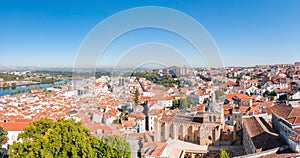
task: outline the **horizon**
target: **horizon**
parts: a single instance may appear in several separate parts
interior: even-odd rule
[[[28,66],[17,66],[15,67],[0,67],[0,72],[14,71],[18,72],[25,71],[31,71],[35,72],[44,71],[64,71],[66,72],[75,71],[74,67],[70,66],[71,67],[48,67]],[[135,68],[132,67],[127,67],[117,68],[106,66],[108,67],[98,67],[94,68],[86,67],[77,67],[78,70],[75,70],[79,72],[81,71],[81,69],[85,71],[88,70],[92,70],[97,72],[122,71],[126,71],[130,70],[130,71]],[[267,66],[286,65],[295,65],[296,62],[300,62],[298,61],[296,61],[292,63],[284,63],[264,64],[258,64],[250,66],[224,66],[224,69],[229,68],[254,68],[258,66]],[[147,71],[164,69],[165,67],[158,68],[150,67],[139,67],[134,70],[140,71],[143,70],[147,70]],[[204,69],[208,68],[204,66],[200,66],[198,67],[188,67],[186,68],[193,69]],[[177,67],[181,67],[183,66],[173,65],[166,68]],[[211,68],[214,69],[214,67]]]
[[[66,2],[51,1],[30,3],[19,1],[17,3],[9,2],[5,2],[0,6],[2,22],[6,24],[0,31],[1,54],[0,63],[0,68],[23,67],[58,68],[65,67],[71,68],[75,65],[75,61],[82,43],[87,36],[99,23],[115,14],[128,9],[144,6],[156,6],[165,7],[177,10],[193,18],[202,25],[209,34],[219,50],[221,56],[225,67],[252,67],[256,65],[272,65],[277,63],[288,64],[293,63],[300,60],[300,27],[299,11],[300,1],[286,1],[280,0],[272,1],[268,0],[260,1],[244,1],[242,2],[233,0],[224,2],[216,1],[186,2],[175,1],[171,3],[166,1],[158,2],[148,1],[118,2],[119,6],[105,1],[88,4],[83,1],[70,3]],[[186,57],[192,67],[204,67],[206,66],[201,55],[195,55],[195,49],[182,37],[166,30],[151,28],[144,28],[131,31],[122,35],[111,44],[98,62],[97,68],[113,67],[113,63],[115,63],[122,54],[132,47],[144,42],[157,42],[176,47],[176,50],[180,50],[182,56]]]

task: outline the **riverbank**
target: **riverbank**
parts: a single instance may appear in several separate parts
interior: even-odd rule
[[[57,82],[66,81],[73,80],[71,79],[66,79],[62,80],[58,80],[49,82],[34,82],[21,84],[17,84],[16,87],[19,86],[23,86],[34,85],[45,84],[49,84]],[[7,86],[3,87],[1,84],[0,88],[4,88],[3,89],[8,88],[15,87],[13,86],[9,85],[11,86]],[[15,82],[13,81],[12,81],[10,82]]]
[[[24,92],[24,93],[28,91],[28,89],[38,88],[36,89],[40,90],[48,88],[50,88],[52,83],[53,85],[54,83],[54,86],[65,84],[69,84],[75,82],[75,80],[62,80],[60,81],[53,82],[47,83],[41,83],[25,85],[20,85],[20,86],[4,88],[0,88],[0,96],[6,95],[10,95],[18,92]]]

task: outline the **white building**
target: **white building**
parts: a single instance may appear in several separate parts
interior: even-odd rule
[[[7,150],[8,146],[8,145],[12,145],[14,141],[18,141],[17,139],[19,134],[22,132],[24,127],[29,125],[29,122],[0,122],[0,126],[4,128],[7,132],[7,136],[8,140],[7,143],[2,145],[2,148],[6,148]]]
[[[157,104],[164,107],[172,107],[173,106],[173,102],[172,97],[165,97],[157,100]]]
[[[154,125],[155,125],[154,123],[155,119],[159,118],[159,116],[160,118],[164,110],[162,109],[152,109],[154,110],[150,110],[148,113],[149,118],[148,121],[148,130],[152,133],[154,133]]]
[[[191,101],[197,104],[203,104],[205,100],[209,98],[209,94],[202,92],[204,91],[199,90],[195,92],[190,95],[190,97]]]

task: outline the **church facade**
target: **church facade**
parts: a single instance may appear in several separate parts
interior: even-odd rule
[[[162,115],[162,117],[156,119],[155,124],[154,141],[164,142],[169,138],[181,140],[189,142],[196,143],[200,145],[209,146],[219,146],[220,137],[222,130],[224,127],[224,116],[221,104],[211,103],[205,108],[204,112],[197,112],[196,114],[171,112]]]

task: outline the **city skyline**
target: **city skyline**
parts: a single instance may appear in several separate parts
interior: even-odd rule
[[[0,41],[1,45],[0,49],[1,53],[0,64],[1,67],[20,67],[24,66],[39,67],[72,67],[78,51],[82,42],[90,31],[100,22],[114,14],[127,9],[144,6],[159,6],[174,9],[182,12],[197,20],[208,32],[216,44],[222,57],[225,66],[249,66],[271,64],[282,64],[287,63],[292,64],[300,59],[299,47],[300,40],[299,19],[300,11],[298,10],[300,2],[296,1],[267,1],[216,1],[184,2],[176,1],[172,3],[165,1],[160,2],[146,1],[147,2],[134,1],[130,3],[122,2],[118,2],[115,4],[104,1],[87,4],[83,2],[38,2],[28,3],[17,1],[17,3],[7,2],[0,6],[0,16],[3,23],[0,32],[1,36]],[[144,42],[158,42],[173,46],[185,55],[193,67],[203,66],[203,62],[201,56],[194,56],[192,46],[181,37],[173,33],[164,30],[145,28],[126,33],[118,38],[107,50],[99,62],[100,67],[110,67],[110,63],[114,63],[124,52],[134,46]]]

